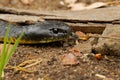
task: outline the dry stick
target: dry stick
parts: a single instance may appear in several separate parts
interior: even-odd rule
[[[29,71],[24,68],[17,66],[8,66],[4,69],[15,69],[17,71],[22,71],[30,73],[35,72],[33,71]]]
[[[9,66],[5,68],[8,69],[16,69],[17,71],[20,70],[25,72],[29,72],[30,73],[35,71],[30,71],[26,69],[24,69],[35,65],[36,65],[42,61],[41,59],[36,59],[38,60],[31,60],[25,61],[17,66]],[[34,62],[28,65],[27,64],[31,62]],[[21,67],[24,66],[26,67]],[[25,66],[26,65],[28,66]]]
[[[18,65],[20,67],[27,65],[27,64],[36,62],[40,61],[41,63],[41,59],[32,59],[34,60],[29,60],[25,61]]]
[[[43,60],[37,60],[36,62],[28,65],[22,68],[26,68],[36,65],[42,61]]]
[[[97,35],[88,34],[89,37],[100,38],[105,38],[109,39],[120,40],[120,38],[110,37],[105,36]]]

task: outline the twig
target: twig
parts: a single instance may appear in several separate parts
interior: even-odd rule
[[[31,67],[35,65],[36,65],[42,61],[41,59],[35,59],[33,60],[28,60],[23,62],[17,66],[8,66],[4,69],[14,69],[18,71],[19,70],[20,71],[29,72],[30,73],[35,71],[30,71],[25,68],[27,68]],[[23,68],[23,66],[24,66],[24,67]]]
[[[109,39],[120,40],[120,38],[112,37],[104,36],[98,35],[88,34],[89,37],[100,38],[105,38]]]

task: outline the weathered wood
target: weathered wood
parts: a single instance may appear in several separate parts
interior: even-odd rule
[[[98,33],[102,33],[102,32],[105,28],[107,23],[108,24],[120,24],[120,7],[112,7],[102,8],[89,10],[77,11],[40,11],[26,10],[20,9],[10,8],[6,8],[0,7],[0,11],[1,13],[5,13],[10,15],[10,14],[15,16],[28,15],[29,17],[33,16],[41,18],[39,17],[41,17],[46,20],[56,20],[65,22],[69,25],[76,31],[76,30],[80,30],[84,32]],[[33,21],[39,22],[38,21],[40,20],[36,19],[35,21],[33,17]],[[7,20],[7,18],[5,18],[6,22]],[[12,21],[15,22],[15,19]],[[16,22],[20,22],[18,21],[20,20],[16,21]],[[22,22],[26,22],[24,21],[26,20],[22,21]],[[4,18],[2,18],[3,19],[4,21]],[[1,16],[0,18],[1,20]],[[93,24],[90,24],[91,23]]]
[[[2,20],[14,23],[21,23],[32,24],[42,21],[44,21],[44,19],[41,19],[43,18],[37,16],[23,15],[8,14],[0,14],[0,20]],[[83,23],[73,23],[67,22],[68,25],[73,28],[74,31],[76,31],[80,30],[87,33],[87,32],[94,33],[102,33],[103,29],[104,30],[106,26],[105,24],[91,23],[85,23],[87,24]]]
[[[105,28],[106,26],[106,24],[101,24],[95,23],[91,24],[91,23],[86,24],[80,23],[66,23],[75,31],[79,31],[79,30],[84,32],[87,33],[96,33],[101,34]]]
[[[33,23],[35,23],[40,21],[44,21],[45,20],[40,17],[36,16],[22,15],[8,14],[0,14],[0,20],[2,20],[15,23],[30,23],[28,24]]]
[[[2,13],[6,13],[10,14],[8,13],[12,14],[23,15],[28,15],[41,16],[55,16],[50,12],[52,11],[44,11],[30,10],[20,9],[12,8],[4,7],[0,7],[0,12]]]
[[[74,21],[72,22],[76,21],[83,22],[89,21],[98,22],[112,22],[118,20],[120,20],[120,7],[114,7],[102,8],[89,10],[79,11],[40,11],[26,10],[20,9],[10,8],[6,8],[0,7],[0,12],[5,13],[21,14],[21,15],[25,14],[23,15],[34,15],[41,16],[45,19],[52,19],[59,20]]]

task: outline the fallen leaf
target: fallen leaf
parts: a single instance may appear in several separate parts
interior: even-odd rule
[[[96,2],[90,5],[86,6],[88,4],[82,3],[72,3],[67,6],[70,7],[72,11],[83,10],[88,10],[97,8],[104,7],[108,6],[108,4],[103,2]]]
[[[106,77],[106,76],[99,74],[95,74],[95,76],[101,78],[101,79],[105,79]]]
[[[75,65],[79,64],[79,61],[78,61],[76,56],[75,56],[71,53],[67,54],[64,54],[61,59],[62,60],[62,64],[65,65]]]
[[[85,10],[86,8],[86,4],[82,3],[77,3],[73,4],[69,4],[68,7],[70,7],[72,11],[81,10]]]
[[[68,53],[71,53],[76,56],[78,57],[82,56],[82,55],[79,49],[74,47],[68,51],[70,52]]]
[[[64,0],[64,2],[68,4],[72,4],[76,2],[78,0]]]
[[[88,40],[89,38],[89,36],[84,33],[80,31],[76,31],[75,33],[78,37],[80,40]]]
[[[103,7],[107,6],[107,4],[102,2],[96,2],[86,7],[86,9],[93,9]]]

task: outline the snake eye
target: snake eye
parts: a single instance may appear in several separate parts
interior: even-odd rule
[[[67,33],[67,31],[62,29],[57,28],[53,28],[49,30],[56,34],[61,33]]]
[[[59,29],[54,28],[53,31],[56,35],[59,31],[57,30]]]
[[[53,31],[52,32],[56,34],[60,32],[59,31],[57,28],[54,28],[49,30]]]

